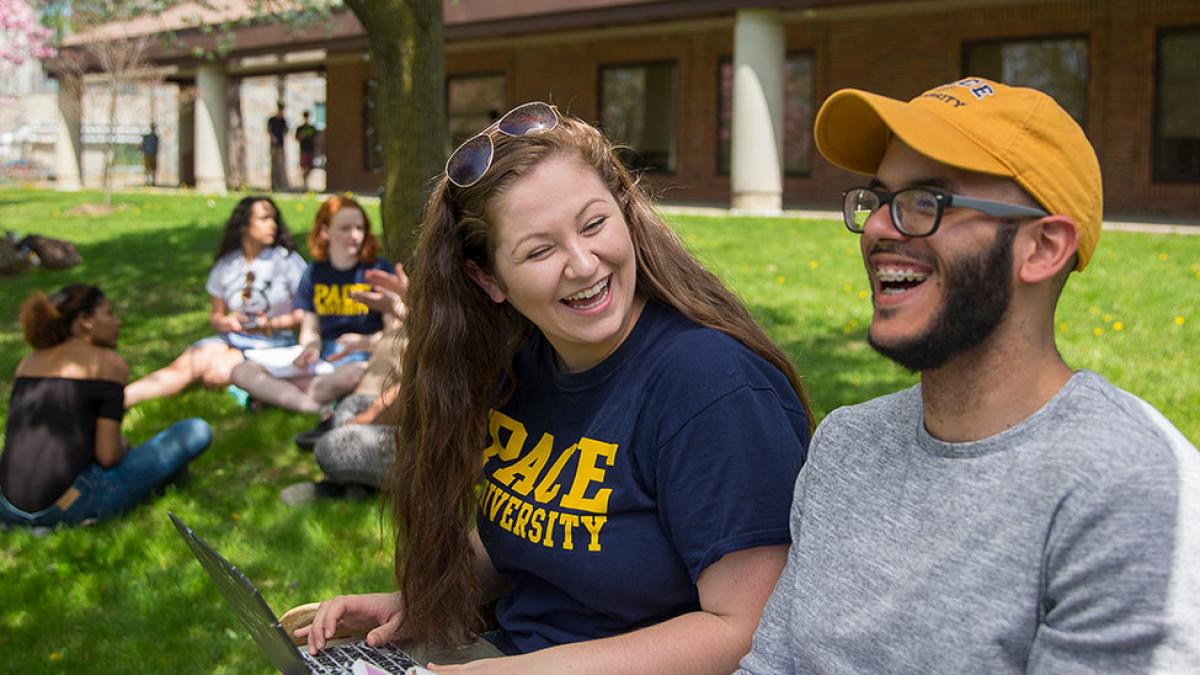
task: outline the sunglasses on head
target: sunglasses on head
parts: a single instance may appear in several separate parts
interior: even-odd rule
[[[512,137],[518,137],[554,129],[558,123],[558,115],[553,106],[542,102],[530,102],[515,107],[475,136],[467,140],[451,153],[445,165],[445,173],[449,181],[456,186],[465,188],[475,184],[484,176],[492,164],[494,153],[493,130]]]

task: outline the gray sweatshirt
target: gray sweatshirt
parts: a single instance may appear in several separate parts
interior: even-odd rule
[[[923,424],[920,386],[832,413],[819,427],[796,485],[791,515],[792,542],[786,567],[769,601],[740,673],[1076,673],[1200,673],[1200,454],[1157,410],[1091,372],[1080,371],[1039,411],[1015,427],[974,443],[944,443],[929,435]]]

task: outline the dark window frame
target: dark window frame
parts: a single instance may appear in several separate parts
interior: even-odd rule
[[[1194,34],[1200,39],[1200,24],[1195,25],[1158,27],[1155,34],[1153,115],[1151,123],[1151,139],[1150,156],[1151,182],[1159,184],[1188,185],[1200,183],[1200,176],[1194,177],[1177,177],[1165,176],[1161,174],[1157,156],[1159,142],[1161,101],[1160,94],[1163,63],[1162,52],[1163,38],[1175,34]]]
[[[714,175],[724,178],[731,177],[731,169],[721,170],[720,155],[721,150],[720,125],[721,87],[720,72],[723,64],[733,64],[733,56],[729,54],[722,54],[717,59],[716,75],[715,108],[717,112],[714,152]],[[812,112],[812,121],[815,122],[817,104],[817,89],[815,85],[816,54],[814,49],[789,50],[785,54],[784,68],[785,72],[784,112],[786,122],[786,64],[793,56],[808,56],[811,64],[810,78],[814,80],[811,84],[810,108]],[[809,166],[807,171],[789,171],[786,167],[786,126],[784,131],[782,164],[784,168],[782,175],[786,178],[809,178],[813,175],[815,141],[808,151]],[[732,82],[731,80],[730,102],[732,114]]]
[[[681,123],[680,122],[681,71],[679,59],[668,58],[645,61],[609,62],[597,64],[596,94],[598,127],[608,138],[608,129],[603,118],[604,106],[604,70],[641,68],[666,65],[673,67],[673,108],[674,116],[672,133],[674,134],[675,160],[673,169],[655,168],[640,168],[626,167],[635,173],[659,176],[673,176],[678,172]],[[640,151],[635,148],[632,151],[640,155]]]
[[[374,156],[372,152],[377,143],[372,143],[373,138],[378,132],[371,120],[371,110],[375,108],[377,103],[372,95],[372,89],[377,86],[375,78],[368,77],[363,80],[363,102],[362,106],[363,114],[362,121],[363,125],[361,134],[363,147],[362,162],[363,170],[369,172],[381,172],[383,167],[382,151],[378,153],[378,166],[373,165]]]
[[[502,115],[514,106],[510,103],[509,88],[510,79],[507,69],[498,70],[459,72],[445,75],[444,81],[444,107],[446,118],[446,134],[451,146],[448,151],[453,151],[455,145],[454,140],[450,132],[450,86],[452,80],[488,77],[503,77],[505,86],[504,102],[498,114]]]
[[[1090,33],[1066,33],[1038,34],[986,38],[962,41],[960,51],[960,72],[962,77],[981,76],[980,73],[968,72],[967,67],[969,49],[973,46],[980,45],[985,45],[1027,42],[1044,42],[1078,40],[1082,40],[1087,48],[1087,67],[1085,85],[1085,97],[1082,114],[1082,119],[1076,120],[1086,133],[1090,116],[1090,108],[1093,98],[1094,50]]]

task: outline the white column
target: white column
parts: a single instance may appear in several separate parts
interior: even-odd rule
[[[227,188],[227,158],[228,152],[227,129],[228,123],[227,96],[228,78],[221,65],[207,64],[197,67],[196,76],[197,95],[195,102],[194,145],[196,189],[200,191],[224,193]]]
[[[82,139],[81,130],[82,108],[82,82],[80,78],[64,75],[59,80],[55,126],[55,163],[56,189],[66,191],[78,191],[82,185]]]
[[[782,208],[782,171],[785,35],[780,11],[773,9],[749,9],[737,11],[735,23],[733,98],[731,152],[731,204],[733,209],[751,212],[778,213]]]

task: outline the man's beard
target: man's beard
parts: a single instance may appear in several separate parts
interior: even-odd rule
[[[942,306],[931,322],[929,328],[915,337],[894,344],[879,344],[868,331],[869,344],[879,353],[912,372],[938,368],[957,356],[979,345],[991,335],[1004,317],[1011,302],[1012,249],[1017,227],[1000,227],[993,246],[979,254],[952,264],[946,271]]]

